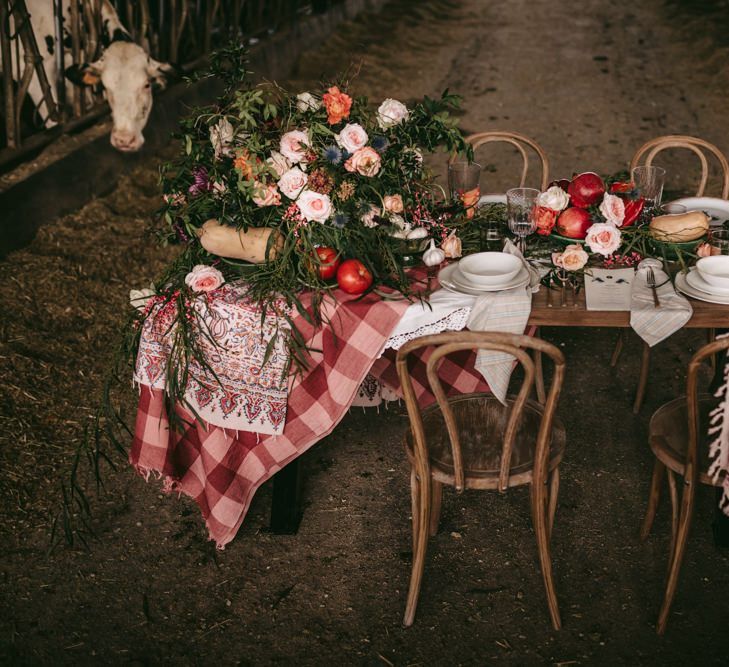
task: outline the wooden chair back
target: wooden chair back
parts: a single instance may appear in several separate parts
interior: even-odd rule
[[[511,144],[518,150],[522,158],[522,169],[519,187],[524,187],[529,168],[529,155],[527,148],[532,149],[536,154],[541,165],[541,178],[540,187],[542,191],[546,190],[549,179],[549,162],[545,152],[537,142],[526,136],[516,132],[498,131],[486,131],[469,135],[465,140],[472,145],[474,152],[482,145],[495,142]]]
[[[408,363],[413,354],[428,347],[435,348],[425,364],[428,381],[444,419],[451,446],[456,491],[460,493],[465,489],[465,476],[458,427],[445,391],[438,375],[438,368],[442,359],[449,354],[462,350],[483,350],[504,352],[513,356],[522,368],[524,377],[508,414],[501,455],[498,487],[501,492],[505,492],[508,486],[512,451],[524,408],[531,391],[535,376],[535,365],[527,350],[535,350],[550,356],[555,366],[538,433],[534,461],[534,484],[543,483],[545,479],[554,416],[564,377],[565,362],[563,354],[554,345],[535,337],[504,333],[458,331],[423,336],[408,342],[398,350],[396,365],[410,421],[414,447],[415,467],[421,479],[431,476],[426,435],[423,423],[423,419],[408,369]]]
[[[685,463],[684,478],[695,482],[699,473],[698,444],[701,440],[699,433],[700,425],[699,391],[698,392],[699,371],[705,359],[718,353],[729,349],[729,336],[727,336],[706,344],[695,353],[689,363],[687,377],[686,393],[688,424],[688,439]]]
[[[658,153],[666,149],[679,148],[690,150],[698,157],[701,165],[701,178],[695,196],[699,197],[704,195],[709,176],[709,166],[706,154],[713,155],[719,163],[722,175],[722,183],[721,198],[725,199],[729,198],[729,162],[719,149],[713,144],[702,139],[684,135],[666,135],[652,139],[639,148],[632,158],[630,165],[631,170],[640,164],[645,155],[644,164],[649,167]]]

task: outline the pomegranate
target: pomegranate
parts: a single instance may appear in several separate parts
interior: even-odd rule
[[[549,187],[555,186],[559,187],[567,193],[570,183],[570,179],[558,179],[549,183]]]
[[[600,176],[592,172],[586,172],[578,175],[573,178],[568,187],[567,191],[571,198],[571,204],[576,207],[585,208],[599,202],[605,191],[605,185]]]
[[[593,223],[588,211],[583,208],[569,207],[562,212],[557,220],[556,227],[556,232],[563,236],[575,239],[584,239],[589,228]]]

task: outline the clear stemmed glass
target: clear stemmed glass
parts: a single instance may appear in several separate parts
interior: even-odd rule
[[[507,204],[507,214],[509,229],[518,237],[518,247],[523,256],[525,255],[526,247],[526,236],[533,233],[536,229],[535,213],[537,201],[540,191],[533,188],[512,188],[506,192]]]
[[[640,195],[645,200],[644,209],[644,213],[647,217],[651,217],[656,214],[660,206],[665,182],[666,170],[661,167],[651,165],[634,167],[631,172],[632,182]]]

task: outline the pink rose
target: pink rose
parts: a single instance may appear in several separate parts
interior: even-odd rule
[[[281,198],[277,186],[274,184],[270,184],[266,185],[260,182],[256,182],[254,191],[253,200],[259,207],[272,206],[278,206],[281,202]]]
[[[280,144],[280,153],[286,158],[295,164],[303,160],[306,154],[309,141],[307,133],[300,130],[295,130],[286,133],[281,137]]]
[[[289,198],[294,199],[298,196],[305,187],[307,183],[308,177],[300,168],[294,167],[283,174],[278,182],[278,186],[281,192]]]
[[[381,159],[378,153],[370,147],[365,147],[356,151],[345,163],[345,169],[350,172],[356,172],[364,176],[372,177],[379,173],[381,165]]]
[[[587,263],[589,256],[584,250],[580,244],[572,244],[567,246],[562,253],[552,253],[552,260],[555,266],[570,271],[576,271],[582,269]]]
[[[214,290],[224,283],[224,278],[221,272],[217,269],[213,267],[205,265],[196,265],[187,275],[184,282],[195,292],[209,292]]]
[[[397,194],[395,195],[386,195],[383,200],[385,210],[392,213],[400,213],[404,210],[404,206],[401,194]]]
[[[297,200],[297,204],[304,218],[308,221],[324,222],[329,218],[332,212],[332,208],[331,201],[328,195],[318,193],[311,190],[303,190]]]
[[[266,160],[266,164],[270,167],[276,178],[281,178],[285,172],[290,169],[291,165],[287,158],[279,152],[275,150],[271,152],[271,156]]]
[[[335,138],[340,147],[346,149],[349,153],[353,153],[366,145],[368,139],[368,135],[362,126],[356,123],[348,123]]]
[[[448,235],[448,236],[441,244],[440,248],[444,251],[446,258],[457,258],[462,256],[462,243],[460,238],[456,236],[455,230]]]
[[[619,248],[621,241],[621,232],[616,226],[610,223],[595,223],[587,231],[585,239],[586,244],[591,251],[606,256],[613,254]]]
[[[599,208],[600,212],[605,218],[608,223],[613,224],[619,227],[622,225],[625,218],[625,202],[619,197],[612,194],[606,193]]]

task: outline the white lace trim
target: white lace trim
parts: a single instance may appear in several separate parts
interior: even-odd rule
[[[395,335],[391,337],[386,341],[384,349],[398,349],[407,342],[424,335],[439,333],[446,331],[456,331],[465,328],[471,309],[470,307],[462,307],[454,310],[438,320],[422,325],[414,330]]]

